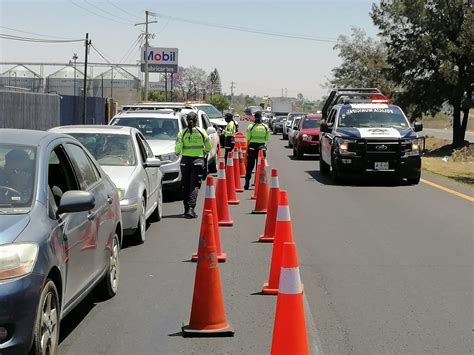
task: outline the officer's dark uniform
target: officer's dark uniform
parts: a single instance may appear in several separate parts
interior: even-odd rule
[[[255,116],[255,123],[250,124],[247,129],[246,136],[247,140],[249,143],[247,153],[247,164],[246,171],[245,184],[244,188],[247,190],[249,187],[252,172],[255,166],[255,163],[258,158],[258,152],[265,147],[269,139],[269,128],[265,124],[261,123],[261,113],[256,111]]]
[[[212,148],[210,140],[206,132],[195,126],[197,121],[197,116],[193,113],[187,114],[188,127],[178,133],[175,150],[177,155],[182,154],[181,165],[182,182],[184,193],[183,201],[185,210],[185,216],[189,218],[196,218],[195,207],[204,172],[205,156]],[[192,120],[192,128],[188,128]]]

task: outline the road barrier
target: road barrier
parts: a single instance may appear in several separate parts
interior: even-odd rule
[[[183,337],[201,337],[224,336],[233,336],[234,332],[227,321],[226,317],[219,270],[216,245],[214,238],[213,213],[209,210],[205,210],[203,214],[203,229],[200,236],[198,252],[198,256],[199,262],[197,263],[194,288],[192,305],[189,325],[182,327],[182,333]]]
[[[219,230],[217,209],[216,200],[215,190],[214,185],[214,178],[208,175],[206,183],[206,191],[203,210],[207,210],[211,211],[213,219],[214,235],[215,242],[217,251],[217,258],[219,262],[225,262],[227,258],[227,254],[222,252],[221,247],[220,235]],[[193,253],[191,260],[195,263],[198,259],[198,253]],[[204,217],[203,215],[200,235],[203,231]]]
[[[271,172],[270,186],[269,199],[265,224],[264,234],[259,237],[259,242],[273,242],[274,240],[275,234],[276,218],[279,201],[279,193],[280,191],[279,186],[278,169],[272,169]]]
[[[309,349],[305,317],[303,295],[303,287],[300,276],[298,258],[296,246],[294,242],[286,242],[283,244],[282,257],[282,262],[274,326],[271,351],[271,355],[302,354],[309,354]]]
[[[262,158],[261,163],[260,169],[260,173],[258,179],[258,188],[257,197],[256,201],[255,208],[252,212],[252,214],[266,214],[267,212],[269,192],[267,176],[265,162],[265,158]]]
[[[286,242],[293,242],[292,226],[288,200],[288,196],[287,191],[280,190],[279,201],[276,220],[275,235],[273,246],[269,277],[268,282],[264,283],[262,290],[262,293],[266,295],[276,295],[278,292],[282,258],[282,254],[283,244]]]
[[[216,198],[218,217],[218,224],[221,226],[231,226],[235,223],[230,217],[229,212],[227,190],[225,171],[225,164],[221,161],[219,164],[219,168],[218,172],[216,194]]]
[[[228,154],[227,158],[226,171],[227,192],[228,202],[229,204],[234,205],[240,204],[240,200],[237,199],[235,185],[234,171],[233,162],[233,153],[231,150]]]

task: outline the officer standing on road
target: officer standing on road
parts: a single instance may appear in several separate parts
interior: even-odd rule
[[[235,135],[237,130],[235,122],[231,113],[227,113],[225,116],[225,120],[227,123],[227,125],[223,132],[224,136],[225,159],[225,163],[227,163],[227,158],[229,151],[233,151],[235,144]]]
[[[203,177],[205,168],[205,157],[210,151],[212,147],[210,140],[206,132],[197,126],[197,116],[193,111],[186,115],[187,127],[178,134],[176,144],[175,151],[177,155],[182,154],[181,167],[182,181],[184,193],[183,201],[185,210],[184,215],[187,218],[198,218],[195,210],[196,202]]]
[[[266,157],[266,144],[269,139],[269,129],[266,125],[262,123],[262,115],[260,111],[257,111],[254,115],[255,121],[248,126],[246,134],[247,141],[249,142],[248,148],[246,173],[244,189],[248,191],[253,168],[254,170],[255,163],[258,158],[258,154],[259,150],[263,150]]]

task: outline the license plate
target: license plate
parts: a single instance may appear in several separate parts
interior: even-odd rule
[[[375,162],[374,165],[374,169],[377,170],[389,170],[389,162]]]

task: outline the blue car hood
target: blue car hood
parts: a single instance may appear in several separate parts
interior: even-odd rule
[[[378,138],[376,139],[382,138],[393,139],[406,138],[404,139],[416,138],[416,134],[411,128],[393,127],[371,127],[365,128],[341,127],[336,130],[337,135],[343,138],[353,139],[362,138]]]
[[[23,230],[26,228],[30,221],[30,216],[27,214],[22,214],[18,215],[0,215],[0,244],[6,244],[14,242]]]

